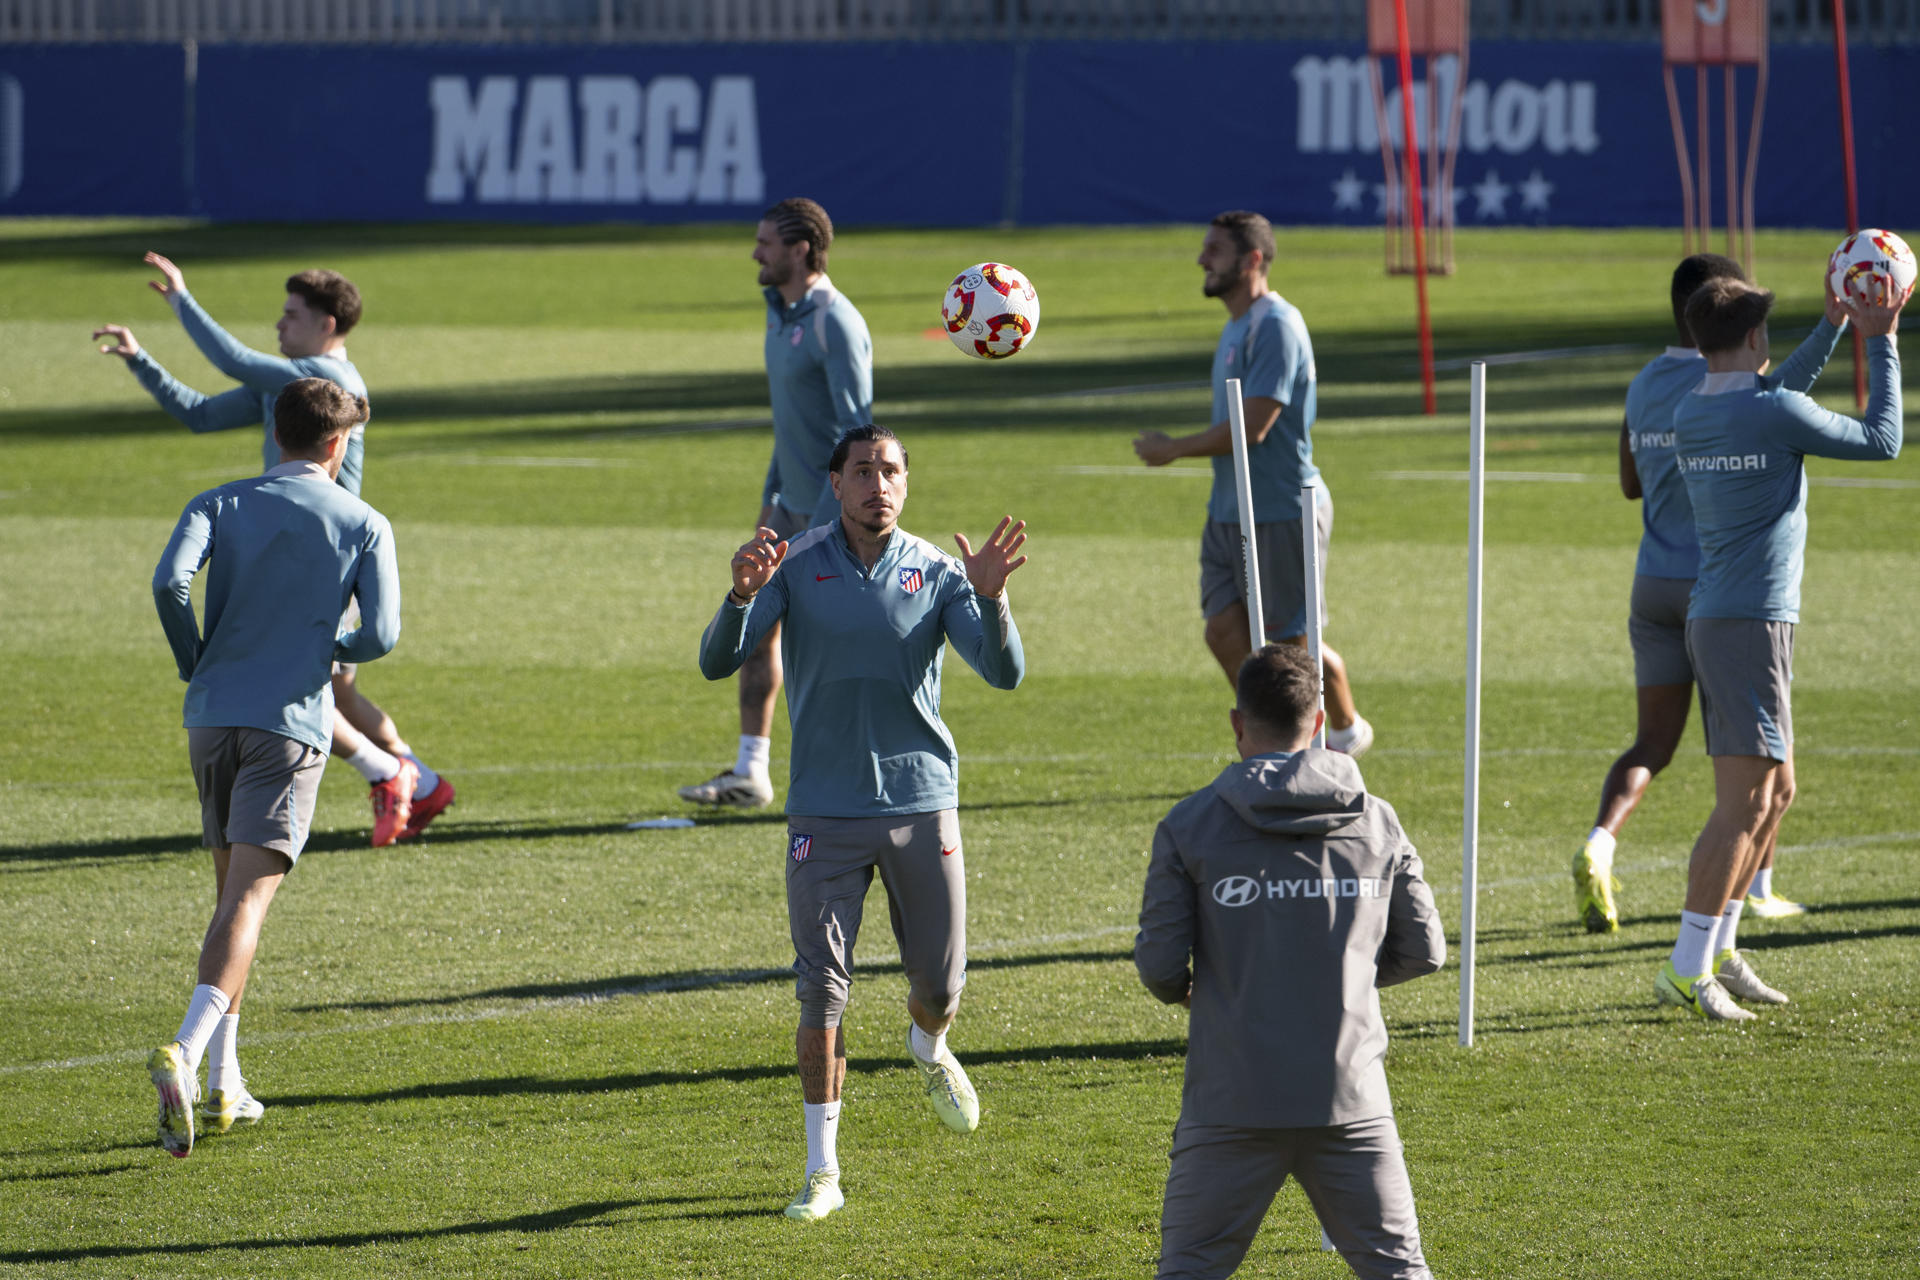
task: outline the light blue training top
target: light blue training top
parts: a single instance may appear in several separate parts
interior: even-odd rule
[[[764,348],[774,428],[774,447],[762,496],[763,505],[774,501],[819,526],[839,516],[826,468],[836,443],[847,430],[872,422],[872,343],[863,317],[823,274],[808,293],[789,306],[775,287],[764,289],[768,311]]]
[[[1798,622],[1806,533],[1805,455],[1864,460],[1890,460],[1899,454],[1903,437],[1899,357],[1891,337],[1870,337],[1866,344],[1871,389],[1864,422],[1829,412],[1801,392],[1781,386],[1801,356],[1819,340],[1829,353],[1839,331],[1828,325],[1816,331],[1775,378],[1745,373],[1710,374],[1675,408],[1674,423],[1679,465],[1695,515],[1702,559],[1688,609],[1688,618],[1733,618]]]
[[[1311,429],[1316,417],[1316,370],[1310,337],[1299,311],[1274,292],[1261,295],[1243,316],[1229,319],[1219,341],[1211,371],[1213,424],[1229,420],[1226,380],[1240,378],[1242,398],[1268,397],[1284,406],[1268,434],[1248,451],[1255,524],[1301,519],[1299,490],[1320,474],[1312,461]],[[1240,520],[1231,452],[1212,458],[1213,478],[1208,507],[1210,521],[1239,524]]]
[[[981,601],[960,562],[919,537],[897,529],[871,571],[852,552],[838,519],[794,538],[780,567],[746,607],[725,599],[703,636],[699,668],[710,681],[731,676],[774,624],[784,619],[780,640],[792,734],[787,812],[790,816],[859,817],[930,813],[957,807],[958,754],[939,715],[943,646],[946,642],[993,687],[1011,690],[1024,677],[1024,652],[1005,600]]]
[[[289,382],[308,377],[324,378],[356,396],[367,396],[365,384],[343,349],[333,354],[294,359],[250,349],[220,327],[185,290],[177,290],[168,296],[186,332],[210,363],[243,385],[211,397],[188,387],[170,375],[144,348],[126,362],[133,375],[166,411],[198,434],[264,424],[263,471],[273,468],[281,455],[274,433],[273,407],[278,394]],[[353,427],[337,482],[351,494],[360,494],[363,469],[364,425]]]
[[[1674,457],[1673,411],[1680,398],[1692,389],[1706,373],[1706,363],[1695,348],[1671,347],[1646,365],[1630,384],[1626,395],[1625,422],[1632,458],[1642,491],[1641,508],[1643,528],[1636,565],[1637,575],[1675,579],[1694,579],[1699,557],[1693,514]]]
[[[304,461],[278,464],[263,476],[236,481],[198,495],[185,507],[152,579],[156,606],[182,680],[187,681],[183,724],[190,727],[248,727],[280,734],[325,752],[330,748],[333,714],[331,663],[371,662],[392,650],[400,632],[400,590],[393,535],[386,518],[330,479],[320,465]],[[196,624],[190,593],[194,575],[208,564],[204,636]],[[349,598],[358,600],[362,622],[351,632],[338,631]]]

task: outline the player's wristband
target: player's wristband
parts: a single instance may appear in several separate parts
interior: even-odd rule
[[[727,596],[728,602],[743,608],[750,606],[753,597],[742,597],[730,586]]]

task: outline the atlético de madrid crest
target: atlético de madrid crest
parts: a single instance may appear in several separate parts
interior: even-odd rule
[[[923,586],[923,579],[922,570],[917,567],[898,569],[898,579],[903,590],[908,594],[916,593]]]
[[[803,862],[808,858],[811,848],[811,836],[806,834],[792,834],[790,838],[790,857],[797,862]]]

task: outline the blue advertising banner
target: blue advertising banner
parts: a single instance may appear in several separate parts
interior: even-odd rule
[[[0,215],[178,215],[191,209],[186,174],[184,54],[178,46],[125,46],[57,47],[0,45]]]
[[[218,220],[428,220],[673,222],[746,219],[785,194],[814,194],[844,223],[947,226],[1203,220],[1223,208],[1254,207],[1281,223],[1379,225],[1387,203],[1372,75],[1359,47],[1320,43],[1060,42],[1029,45],[858,44],[557,47],[220,45],[201,48],[192,84],[179,47],[0,47],[0,213],[204,213]],[[1461,125],[1453,194],[1457,225],[1678,225],[1682,198],[1657,44],[1499,42],[1476,45],[1464,70],[1445,58],[1415,85],[1416,137],[1457,113]],[[1838,228],[1845,216],[1831,52],[1797,44],[1773,48],[1755,193],[1759,225]],[[1920,48],[1855,46],[1852,65],[1862,219],[1920,232],[1920,167],[1908,163],[1900,130],[1920,78]],[[1724,223],[1726,133],[1717,71],[1708,95],[1715,223]],[[1754,74],[1740,73],[1735,144],[1745,156]],[[1388,142],[1401,146],[1400,92],[1390,75],[1384,84]],[[1695,145],[1692,72],[1678,79],[1689,147]]]
[[[811,45],[724,45],[584,49],[210,47],[200,53],[198,131],[200,196],[209,215],[229,219],[447,219],[674,222],[753,218],[775,198],[813,193],[847,222],[968,225],[998,221],[1004,215],[1007,143],[1005,105],[1012,98],[1013,54],[1009,46]],[[956,66],[984,125],[955,130],[937,86],[953,82]]]
[[[1026,156],[1018,217],[1025,222],[1197,221],[1225,208],[1247,207],[1289,224],[1381,224],[1387,199],[1373,82],[1364,53],[1355,46],[1303,44],[1201,44],[1165,46],[1057,42],[1033,47],[1029,62]],[[1453,195],[1457,225],[1679,225],[1682,191],[1657,44],[1502,42],[1472,47],[1463,84],[1454,59],[1437,60],[1430,109],[1444,137],[1456,103],[1460,121]],[[1845,212],[1832,51],[1807,45],[1773,48],[1755,191],[1756,222],[1762,226],[1841,227]],[[1851,53],[1861,216],[1871,225],[1920,227],[1920,167],[1875,162],[1875,157],[1905,155],[1898,135],[1920,67],[1920,50],[1859,47]],[[1713,71],[1708,98],[1714,221],[1725,222],[1725,122],[1720,71]],[[1744,67],[1737,76],[1736,145],[1745,164],[1755,72]],[[1394,68],[1382,62],[1388,137],[1398,151],[1403,134],[1401,97]],[[1416,137],[1426,146],[1430,97],[1423,64],[1415,64]],[[1693,72],[1677,70],[1688,148],[1695,148]]]

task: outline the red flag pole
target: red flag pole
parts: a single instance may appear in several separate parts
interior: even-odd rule
[[[1846,228],[1849,235],[1859,230],[1854,139],[1851,114],[1849,64],[1846,41],[1844,0],[1831,0],[1833,21],[1846,208]],[[1857,410],[1864,410],[1867,392],[1863,339],[1856,328],[1853,333],[1854,384]]]
[[[1406,0],[1395,0],[1396,39],[1400,86],[1402,95],[1403,133],[1409,221],[1412,233],[1417,299],[1424,414],[1436,414],[1435,375],[1429,304],[1418,140],[1415,124],[1409,29]]]

